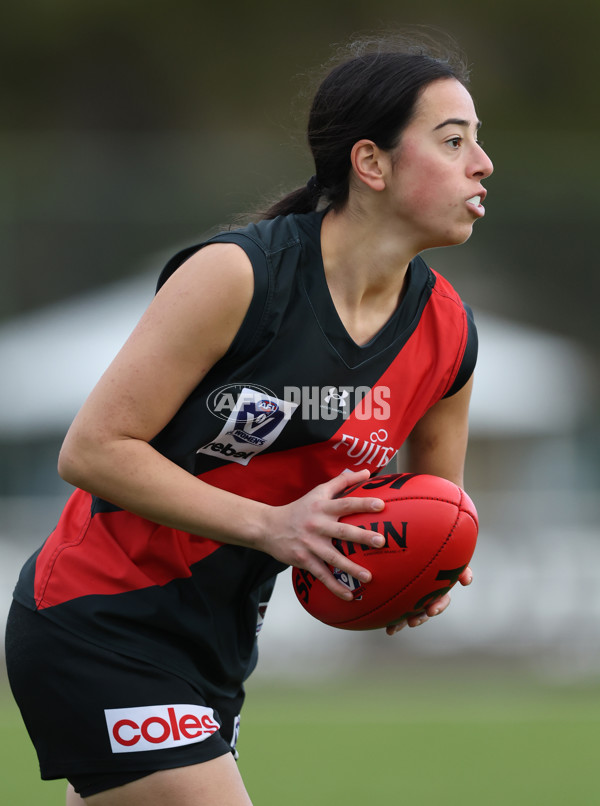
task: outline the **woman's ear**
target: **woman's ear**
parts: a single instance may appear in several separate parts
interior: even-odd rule
[[[372,140],[363,139],[356,142],[353,147],[351,153],[351,163],[356,176],[361,181],[373,190],[378,191],[384,190],[386,186],[386,178],[390,160],[386,152],[382,151]]]

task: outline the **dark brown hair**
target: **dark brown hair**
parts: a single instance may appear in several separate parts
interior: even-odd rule
[[[313,100],[308,120],[307,139],[314,160],[315,174],[307,184],[291,192],[270,206],[261,217],[270,218],[291,213],[312,212],[323,200],[338,210],[344,206],[348,197],[352,147],[360,139],[371,139],[380,149],[389,150],[396,146],[403,130],[412,118],[421,90],[437,79],[454,78],[467,86],[469,69],[456,50],[446,47],[441,54],[437,43],[394,38],[390,40],[363,40],[352,44],[346,51],[346,57],[329,71],[318,88]]]

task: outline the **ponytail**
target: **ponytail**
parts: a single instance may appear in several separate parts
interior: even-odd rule
[[[305,185],[289,193],[281,199],[270,206],[260,217],[263,219],[272,219],[278,216],[291,214],[293,213],[300,214],[312,212],[317,209],[323,190],[316,176],[312,176]]]

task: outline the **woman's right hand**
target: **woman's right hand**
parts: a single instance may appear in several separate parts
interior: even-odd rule
[[[328,566],[336,567],[365,583],[371,581],[371,572],[348,558],[335,548],[333,540],[346,540],[372,547],[382,547],[386,541],[381,534],[339,521],[343,516],[360,512],[380,512],[384,507],[384,503],[380,498],[348,497],[336,498],[348,486],[366,481],[369,477],[367,469],[356,472],[345,471],[327,482],[319,485],[299,499],[289,504],[270,508],[265,536],[257,547],[284,563],[307,570],[333,593],[343,599],[352,600],[352,593],[334,577]]]

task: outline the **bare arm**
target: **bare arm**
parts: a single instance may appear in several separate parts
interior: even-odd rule
[[[198,531],[198,497],[204,490],[192,476],[156,452],[148,443],[170,420],[184,401],[210,368],[226,351],[240,326],[251,300],[253,289],[252,271],[244,252],[236,246],[214,245],[201,250],[176,271],[159,292],[126,343],[87,399],[68,432],[59,457],[59,472],[64,479],[124,508],[160,523],[189,531]]]
[[[473,377],[453,396],[438,401],[415,426],[407,441],[408,453],[408,472],[436,475],[445,478],[462,487],[464,483],[464,468],[468,437],[468,414],[473,382]],[[429,605],[421,615],[410,618],[407,623],[412,627],[419,626],[431,617],[442,613],[450,603],[450,594],[446,595]],[[460,583],[467,586],[472,580],[471,568],[466,568],[459,578]],[[405,623],[386,628],[389,635],[402,629]]]
[[[408,472],[437,475],[447,479],[462,487],[464,483],[464,468],[468,438],[468,412],[473,383],[472,376],[464,387],[451,397],[438,401],[415,426],[407,441],[408,453]]]
[[[368,582],[364,569],[336,552],[331,538],[342,538],[378,545],[382,536],[337,521],[348,512],[383,507],[379,499],[334,498],[345,486],[367,477],[366,473],[346,474],[318,487],[294,503],[276,508],[207,485],[157,452],[148,442],[166,425],[212,366],[224,355],[238,331],[251,302],[254,287],[252,267],[243,250],[232,244],[213,244],[201,250],[184,263],[162,287],[126,343],[79,411],[66,437],[59,458],[59,473],[65,480],[134,513],[161,524],[228,543],[244,545],[263,550],[283,562],[306,568],[338,595],[352,596],[327,570],[327,561]],[[220,516],[226,510],[228,519]]]

